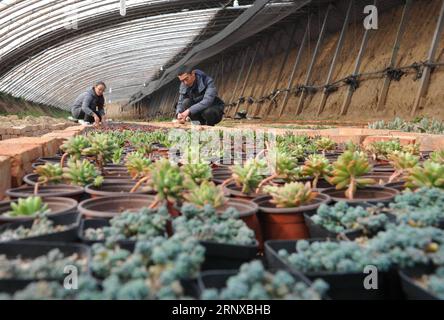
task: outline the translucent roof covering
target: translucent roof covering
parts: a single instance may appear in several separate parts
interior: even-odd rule
[[[127,99],[141,88],[147,80],[164,68],[165,64],[195,43],[204,31],[213,28],[220,28],[230,23],[238,14],[228,14],[216,24],[212,23],[229,1],[160,0],[4,0],[0,2],[0,90],[37,102],[68,108],[78,94],[99,80],[106,81],[108,88],[106,98],[107,102],[118,102]]]

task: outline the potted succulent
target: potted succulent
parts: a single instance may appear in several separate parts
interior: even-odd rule
[[[386,186],[391,187],[397,187],[402,188],[404,184],[404,179],[411,169],[417,166],[419,162],[419,157],[407,152],[400,152],[396,151],[389,155],[390,162],[395,169],[395,171],[390,177]]]
[[[379,202],[387,202],[394,198],[398,192],[397,190],[384,187],[369,187],[369,185],[374,184],[375,180],[371,178],[367,178],[364,176],[370,172],[372,168],[368,161],[367,156],[362,152],[354,151],[356,152],[346,151],[333,164],[332,176],[329,180],[330,183],[336,186],[335,188],[330,188],[322,190],[321,193],[329,195],[334,201],[360,202],[364,201],[376,203]]]
[[[430,160],[436,163],[444,164],[444,149],[442,150],[440,150],[432,152],[429,157],[430,157]]]
[[[250,159],[243,165],[235,165],[232,169],[232,176],[221,185],[226,188],[230,195],[235,197],[246,198],[252,199],[259,195],[254,193],[263,179],[264,175],[262,171],[266,168],[266,162],[262,160]]]
[[[283,186],[267,186],[263,189],[270,195],[257,197],[254,201],[259,207],[259,219],[261,224],[264,240],[277,239],[296,239],[307,238],[309,235],[304,219],[304,213],[310,214],[315,212],[319,205],[330,201],[330,197],[316,192],[311,187],[309,181],[305,184],[297,182],[288,183]]]
[[[396,151],[402,151],[402,147],[400,143],[399,139],[393,139],[388,141],[377,141],[370,144],[366,147],[366,151],[371,155],[372,159],[378,163],[387,164],[388,162],[388,155]]]
[[[312,176],[313,178],[312,187],[317,189],[319,180],[321,177],[325,181],[329,180],[332,169],[332,167],[328,160],[324,155],[313,154],[308,156],[302,169],[303,174],[306,176]]]
[[[95,166],[86,159],[80,160],[70,159],[68,162],[68,166],[63,168],[63,179],[71,184],[81,186],[85,186],[91,184],[98,186],[103,183],[103,178],[100,173]]]
[[[204,181],[200,185],[196,185],[185,193],[183,196],[186,203],[190,203],[198,208],[203,208],[207,205],[211,205],[219,213],[225,212],[229,208],[235,208],[238,212],[241,219],[255,232],[257,241],[262,245],[262,238],[259,223],[257,216],[258,206],[253,202],[241,199],[227,198],[223,189],[221,186],[216,186],[213,182]]]
[[[62,168],[60,165],[56,164],[46,163],[45,165],[39,166],[34,170],[34,173],[38,175],[38,179],[34,186],[34,194],[36,195],[38,194],[39,186],[42,185],[46,185],[49,183],[61,183],[63,178],[62,176],[63,172]]]
[[[322,137],[318,139],[317,139],[315,143],[317,150],[318,151],[319,151],[325,156],[327,151],[333,151],[335,150],[337,145],[334,141],[327,137]]]
[[[408,174],[406,177],[406,186],[413,189],[424,187],[433,188],[431,187],[444,189],[444,164],[434,162],[431,160],[427,160],[421,165],[416,166],[410,169]]]
[[[79,160],[81,158],[83,150],[89,147],[90,147],[91,143],[90,143],[89,139],[82,135],[78,135],[78,136],[73,137],[66,141],[60,148],[64,153],[63,154],[60,161],[60,166],[63,167],[68,156],[69,156],[74,159]]]
[[[82,150],[81,154],[85,156],[94,160],[97,166],[102,174],[104,173],[104,168],[105,164],[112,162],[114,153],[118,147],[115,141],[111,137],[106,134],[96,133],[89,138],[90,142],[90,146],[87,147]]]
[[[181,168],[183,174],[186,182],[189,183],[199,185],[212,179],[212,171],[210,166],[206,163],[201,162],[199,163],[190,163],[184,164]]]

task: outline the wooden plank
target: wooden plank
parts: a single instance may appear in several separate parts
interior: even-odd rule
[[[344,43],[346,32],[347,32],[354,1],[350,0],[349,3],[345,18],[340,35],[338,40],[333,58],[331,62],[330,67],[325,84],[326,86],[329,85],[331,80],[332,80],[338,58],[339,58]],[[326,88],[324,88],[321,99],[318,109],[317,115],[320,115],[323,111],[329,94]]]
[[[427,60],[428,63],[435,63],[435,57],[441,35],[444,28],[444,1],[443,1],[435,31],[432,41]],[[422,99],[426,94],[430,82],[431,72],[432,68],[429,66],[425,66],[422,75],[420,87],[415,100],[411,114],[413,117],[416,113],[417,109],[418,109]]]

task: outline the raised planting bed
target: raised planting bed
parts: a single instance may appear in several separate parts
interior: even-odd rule
[[[80,203],[78,207],[80,214],[90,218],[111,218],[125,211],[137,211],[143,208],[148,207],[155,202],[155,197],[151,195],[123,195],[108,197],[103,197],[85,200]]]
[[[304,220],[304,214],[313,214],[321,204],[327,204],[331,201],[329,196],[319,193],[311,202],[301,206],[292,208],[277,208],[274,204],[269,201],[273,198],[270,196],[262,196],[253,200],[259,207],[259,213],[258,215],[264,240],[279,239],[303,239],[309,237],[309,233]]]
[[[344,195],[345,190],[336,190],[336,188],[331,188],[322,190],[321,193],[330,196],[332,200],[336,202],[343,201],[350,203],[365,203],[365,202],[373,204],[382,203],[388,203],[392,201],[397,194],[399,194],[399,191],[395,189],[384,187],[369,186],[362,189],[357,189],[353,199],[349,199]]]
[[[30,242],[0,243],[0,260],[2,260],[0,274],[0,292],[12,293],[22,289],[32,282],[44,280],[49,281],[58,281],[62,284],[67,274],[63,271],[67,265],[72,265],[78,268],[79,275],[86,275],[90,273],[90,251],[88,247],[80,244],[68,244],[52,242]]]
[[[69,198],[57,197],[46,197],[41,199],[44,206],[46,204],[48,210],[47,215],[49,217],[55,217],[59,216],[62,217],[77,216],[77,209],[78,201]],[[11,203],[16,203],[20,200],[12,200],[10,201],[6,201],[0,202],[0,223],[23,222],[35,220],[37,213],[33,215],[6,215],[11,209]]]
[[[392,270],[385,272],[379,271],[377,275],[377,290],[369,290],[364,287],[365,280],[368,275],[362,271],[360,272],[305,272],[296,269],[283,258],[279,253],[282,250],[286,250],[290,254],[297,252],[296,247],[298,241],[286,240],[270,240],[265,243],[265,253],[268,264],[270,268],[281,269],[287,270],[293,274],[297,275],[302,273],[311,280],[320,278],[326,281],[329,285],[329,289],[327,295],[333,299],[344,300],[372,300],[395,299],[400,299],[404,298],[401,288],[399,277],[396,270]],[[308,242],[321,241],[321,239],[313,239]]]
[[[24,186],[17,188],[7,189],[6,193],[11,199],[22,198],[34,195],[42,197],[65,197],[73,199],[79,201],[84,193],[84,189],[79,186],[61,184],[55,185],[40,186],[37,194],[34,194],[34,187],[30,186]]]

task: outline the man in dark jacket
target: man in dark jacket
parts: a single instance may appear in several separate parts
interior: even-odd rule
[[[97,82],[95,86],[89,89],[85,92],[78,96],[73,105],[71,109],[72,116],[76,119],[83,120],[90,123],[97,125],[105,121],[104,98],[103,94],[106,88],[105,83],[101,82]]]
[[[180,94],[178,103],[176,109],[176,117],[180,123],[185,123],[188,116],[193,121],[199,121],[201,125],[206,125],[213,126],[222,120],[224,112],[224,103],[217,95],[217,91],[213,79],[200,70],[193,70],[185,66],[179,67],[178,77],[181,82],[179,92]]]

